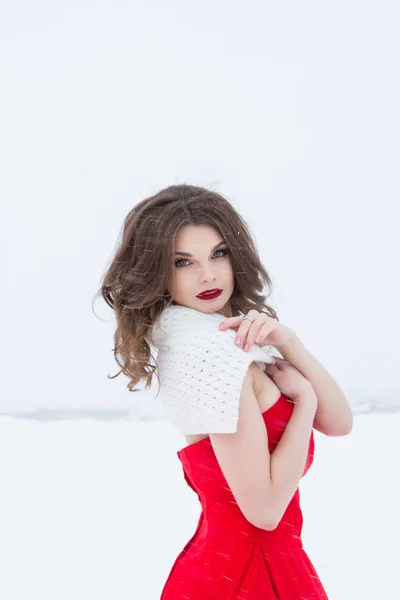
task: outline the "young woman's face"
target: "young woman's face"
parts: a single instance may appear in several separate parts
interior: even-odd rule
[[[168,291],[174,301],[178,304],[207,313],[217,312],[227,317],[232,316],[229,301],[234,288],[234,278],[229,251],[220,234],[213,227],[206,225],[188,225],[181,228],[176,236],[173,252],[172,276]],[[216,288],[221,289],[222,293],[214,299],[204,300],[197,297],[199,293]]]

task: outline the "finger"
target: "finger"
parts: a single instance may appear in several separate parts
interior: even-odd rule
[[[239,326],[242,320],[242,316],[237,316],[235,317],[231,317],[227,318],[223,321],[221,323],[218,328],[222,330],[227,328]]]
[[[286,361],[278,360],[275,359],[279,358],[275,356],[272,357],[276,360],[275,365],[272,366],[274,366],[279,370],[283,370],[287,365]]]
[[[289,363],[286,360],[276,356],[274,356],[274,358],[276,362],[276,364],[283,368],[285,366]]]
[[[269,322],[266,322],[263,318],[263,322],[261,328],[260,328],[256,337],[256,341],[259,342],[265,339],[272,330],[272,328]]]
[[[243,348],[249,350],[255,342],[256,337],[259,335],[260,330],[265,323],[265,319],[262,314],[255,310],[252,310],[248,312],[249,316],[254,318],[254,322],[252,322],[248,319],[243,320],[237,332],[236,339],[243,339],[245,343]]]
[[[275,371],[282,370],[282,368],[281,364],[277,363],[271,366],[273,366],[275,370]]]
[[[241,346],[248,342],[248,336],[249,330],[253,327],[254,332],[254,326],[256,322],[257,317],[259,313],[255,310],[250,310],[247,315],[250,319],[244,319],[243,316],[240,316],[240,323],[236,335],[234,342],[236,345]],[[255,320],[253,323],[251,320],[253,317]]]

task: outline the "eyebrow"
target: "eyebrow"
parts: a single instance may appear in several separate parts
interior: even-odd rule
[[[176,255],[180,255],[190,257],[194,256],[193,255],[187,252],[176,251],[175,254]],[[226,243],[224,240],[221,240],[217,245],[213,247],[211,251],[213,252],[214,251],[220,246]]]

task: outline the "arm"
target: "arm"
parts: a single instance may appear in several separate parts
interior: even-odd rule
[[[235,433],[210,433],[210,440],[217,460],[237,504],[246,519],[260,529],[271,530],[276,527],[287,507],[297,487],[305,468],[312,429],[312,424],[317,404],[316,397],[311,385],[307,381],[307,389],[298,394],[300,404],[295,406],[281,438],[274,451],[270,454],[268,440],[268,431],[264,422],[255,392],[254,372],[260,369],[253,363],[247,370],[240,395],[238,425]],[[275,391],[272,386],[268,386],[265,392],[268,402],[272,401]]]
[[[274,529],[279,523],[285,511],[297,488],[305,468],[316,407],[316,398],[313,402],[314,391],[310,391],[310,398],[305,398],[294,405],[292,415],[280,440],[271,456],[270,466],[271,502],[269,506],[265,508],[264,513],[260,519],[260,527],[269,530]]]
[[[311,384],[316,394],[318,403],[317,410],[315,416],[313,427],[322,433],[329,436],[340,436],[350,434],[353,424],[353,414],[350,406],[342,390],[329,373],[323,366],[305,347],[297,335],[293,335],[285,344],[278,347],[277,348],[284,358],[290,362]]]

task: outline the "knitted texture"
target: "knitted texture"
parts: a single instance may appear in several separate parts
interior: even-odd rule
[[[157,360],[160,382],[160,398],[165,408],[167,418],[183,435],[219,433],[232,433],[237,431],[240,395],[247,368],[254,360],[264,371],[265,363],[276,363],[271,353],[273,347],[253,345],[249,351],[245,351],[233,343],[237,333],[233,329],[219,330],[218,325],[227,318],[218,313],[205,313],[180,305],[172,305],[163,310],[153,329],[153,341],[158,353]]]

